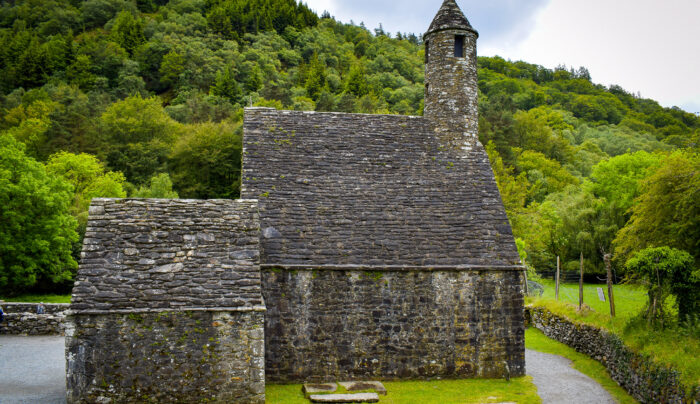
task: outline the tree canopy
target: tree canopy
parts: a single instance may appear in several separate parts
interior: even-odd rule
[[[23,146],[8,135],[0,135],[0,224],[0,293],[13,295],[41,283],[61,283],[71,279],[72,273],[78,265],[71,255],[72,243],[77,240],[76,221],[69,213],[71,201],[69,184],[61,179],[48,175],[44,166],[25,154]]]
[[[329,15],[316,16],[305,4],[292,0],[49,0],[17,0],[0,4],[0,135],[12,140],[12,154],[34,162],[18,165],[30,179],[55,174],[68,196],[65,226],[79,233],[91,197],[132,196],[203,198],[235,198],[239,196],[242,150],[242,107],[251,105],[300,110],[422,115],[424,102],[424,51],[421,37],[337,21]],[[607,87],[592,82],[588,69],[559,66],[552,68],[495,57],[478,57],[479,139],[486,146],[513,230],[532,268],[550,270],[560,255],[566,268],[576,268],[580,252],[585,252],[587,272],[603,272],[602,252],[615,252],[615,268],[624,273],[626,260],[641,249],[666,245],[698,255],[697,159],[700,118],[677,108],[665,108],[615,85]],[[39,255],[30,270],[36,273],[54,273],[56,266]],[[24,188],[40,193],[56,184]],[[65,278],[36,275],[39,282]],[[63,259],[64,273],[75,266]]]

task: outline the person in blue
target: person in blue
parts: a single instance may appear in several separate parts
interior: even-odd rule
[[[43,303],[44,302],[40,302],[40,303],[37,307],[37,314],[45,314],[45,307]]]
[[[4,312],[2,307],[0,304],[0,326],[1,326],[4,320]]]

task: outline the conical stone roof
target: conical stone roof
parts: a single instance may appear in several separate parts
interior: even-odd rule
[[[450,29],[454,29],[467,30],[473,32],[478,36],[478,32],[474,30],[468,20],[455,1],[456,0],[445,0],[431,24],[428,30],[424,35],[424,37],[435,32]]]

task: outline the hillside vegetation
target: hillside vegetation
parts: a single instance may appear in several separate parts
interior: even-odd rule
[[[423,107],[423,49],[420,37],[338,22],[326,14],[320,17],[294,0],[17,0],[0,6],[0,294],[55,290],[71,285],[91,197],[127,197],[237,198],[240,184],[242,107],[250,104],[287,109],[421,115]],[[603,253],[613,253],[615,271],[623,275],[627,259],[643,248],[667,246],[689,252],[697,264],[700,253],[700,160],[698,153],[700,118],[677,108],[663,108],[656,101],[640,98],[617,86],[605,87],[591,82],[587,69],[549,68],[495,57],[479,57],[480,137],[487,149],[523,258],[535,269],[551,269],[558,254],[566,270],[576,268],[580,252],[584,254],[587,271],[603,273]]]

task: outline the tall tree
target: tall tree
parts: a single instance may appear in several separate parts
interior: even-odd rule
[[[669,246],[687,251],[693,255],[696,259],[700,259],[700,155],[690,151],[679,151],[668,156],[653,175],[642,181],[640,195],[632,209],[632,215],[628,223],[618,234],[615,240],[615,251],[619,259],[626,261],[634,252],[647,247]]]
[[[42,164],[25,155],[23,146],[10,136],[0,134],[0,224],[0,293],[13,295],[39,284],[45,286],[70,280],[77,264],[71,255],[72,245],[78,237],[75,231],[76,221],[68,212],[71,201],[70,196],[70,185],[61,179],[48,175]]]

